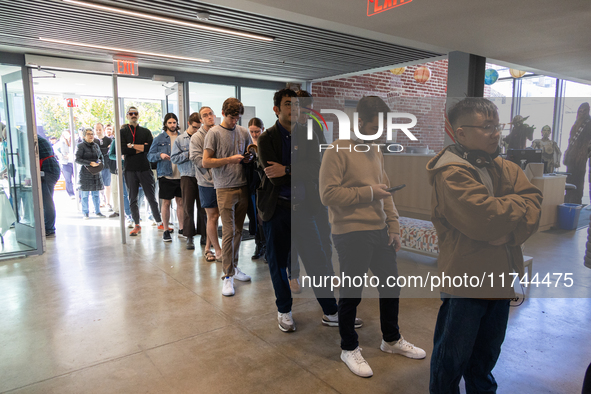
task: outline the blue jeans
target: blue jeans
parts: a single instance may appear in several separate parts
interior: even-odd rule
[[[69,196],[71,197],[75,195],[74,191],[73,182],[73,163],[67,163],[69,164],[61,165],[61,169],[66,185],[66,190]]]
[[[278,205],[273,216],[270,221],[263,221],[263,229],[267,243],[266,256],[276,298],[276,304],[279,313],[287,313],[291,311],[292,305],[292,300],[287,271],[288,263],[290,259],[291,239],[291,214],[290,209]]]
[[[442,303],[438,315],[434,335],[434,346],[431,359],[430,382],[430,394],[460,394],[459,385],[462,375],[465,381],[467,394],[480,393],[496,393],[497,384],[491,372],[499,357],[507,326],[509,311],[509,300],[489,300],[462,298],[442,298]]]
[[[131,218],[131,213],[129,201],[127,188],[125,180],[125,178],[123,178],[123,185],[124,205],[124,210],[126,217]]]
[[[93,203],[95,209],[95,213],[98,214],[100,213],[100,204],[99,191],[80,191],[82,207],[82,211],[84,215],[88,215],[89,213],[89,206],[88,201],[89,197],[89,193],[92,195]]]
[[[292,212],[292,257],[291,262],[292,268],[297,264],[299,272],[299,265],[298,256],[299,256],[306,270],[306,275],[312,279],[313,284],[316,277],[319,284],[321,279],[333,274],[332,265],[328,259],[317,223],[316,216],[313,214],[314,210],[306,204],[297,204]],[[329,285],[320,287],[313,286],[314,293],[325,315],[331,315],[337,313],[338,309],[334,295]],[[291,273],[297,271],[289,269]]]

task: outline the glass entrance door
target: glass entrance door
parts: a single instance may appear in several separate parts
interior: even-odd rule
[[[6,170],[7,189],[0,197],[3,201],[0,205],[2,217],[0,221],[13,220],[14,231],[6,236],[10,229],[5,229],[6,223],[1,224],[6,241],[4,252],[14,252],[26,250],[37,249],[34,197],[30,155],[34,154],[29,145],[29,134],[27,122],[25,102],[26,103],[21,70],[2,75],[2,100],[4,109],[5,131],[5,138],[3,142]],[[8,198],[12,212],[9,212],[5,199]]]

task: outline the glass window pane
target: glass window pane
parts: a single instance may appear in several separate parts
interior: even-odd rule
[[[522,83],[521,96],[523,97],[521,101],[519,115],[526,117],[530,116],[526,121],[527,124],[535,127],[533,138],[536,139],[542,138],[541,131],[544,125],[548,125],[552,128],[554,117],[554,105],[556,90],[556,78],[544,76],[535,76],[533,77],[526,77],[522,78]],[[531,146],[531,142],[527,141],[527,147]]]
[[[198,112],[202,106],[206,106],[211,107],[217,118],[216,124],[220,124],[222,104],[227,98],[236,97],[236,90],[235,86],[229,85],[208,84],[202,83],[189,82],[189,90],[190,112]]]
[[[245,88],[241,88],[241,94],[242,102],[245,107],[245,114],[242,119],[242,125],[246,127],[248,125],[248,121],[253,117],[259,117],[263,122],[265,128],[272,126],[275,122],[277,118],[273,110],[273,98],[275,90],[252,88]]]

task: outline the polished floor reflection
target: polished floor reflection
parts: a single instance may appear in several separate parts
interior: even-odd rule
[[[429,363],[434,325],[440,301],[436,299],[401,299],[400,326],[405,338],[427,350],[427,360],[412,360],[380,352],[378,300],[368,298],[360,304],[359,315],[366,323],[358,332],[364,355],[375,373],[371,379],[362,379],[352,374],[340,360],[338,329],[321,326],[322,311],[315,300],[297,298],[292,312],[298,327],[296,333],[286,334],[277,329],[273,291],[267,266],[262,260],[251,261],[255,241],[243,242],[240,266],[253,278],[251,283],[236,282],[236,295],[230,298],[222,297],[221,264],[206,262],[199,247],[194,251],[185,250],[183,241],[173,237],[173,243],[164,244],[156,228],[144,225],[141,236],[129,239],[128,245],[121,245],[116,221],[105,219],[82,220],[74,214],[59,217],[56,238],[47,240],[47,253],[37,257],[0,261],[0,392],[33,393],[426,393],[428,389]],[[591,302],[589,298],[549,299],[530,298],[511,311],[510,323],[500,360],[494,372],[499,384],[499,393],[579,393],[584,372],[591,359]],[[527,243],[526,253],[534,257],[534,271],[539,272],[573,272],[576,294],[589,297],[591,271],[582,265],[587,233],[586,229],[572,232],[561,231],[538,233]],[[426,270],[435,270],[434,259],[403,252],[399,254],[400,272],[418,265]]]

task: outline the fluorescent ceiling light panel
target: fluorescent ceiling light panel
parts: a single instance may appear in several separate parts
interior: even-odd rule
[[[208,63],[211,61],[207,59],[194,58],[171,55],[155,53],[120,48],[88,44],[59,40],[51,39],[47,38],[39,37],[39,40],[49,42],[68,45],[85,47],[90,48],[102,49],[104,50],[122,53],[129,53],[134,54],[143,55],[173,59],[183,60],[197,62]]]
[[[149,14],[112,7],[86,2],[75,0],[62,0],[65,2],[106,11],[114,12],[125,15],[169,23],[216,32],[229,34],[249,38],[265,41],[274,41],[273,37],[266,36],[229,29],[204,24],[188,22]]]

